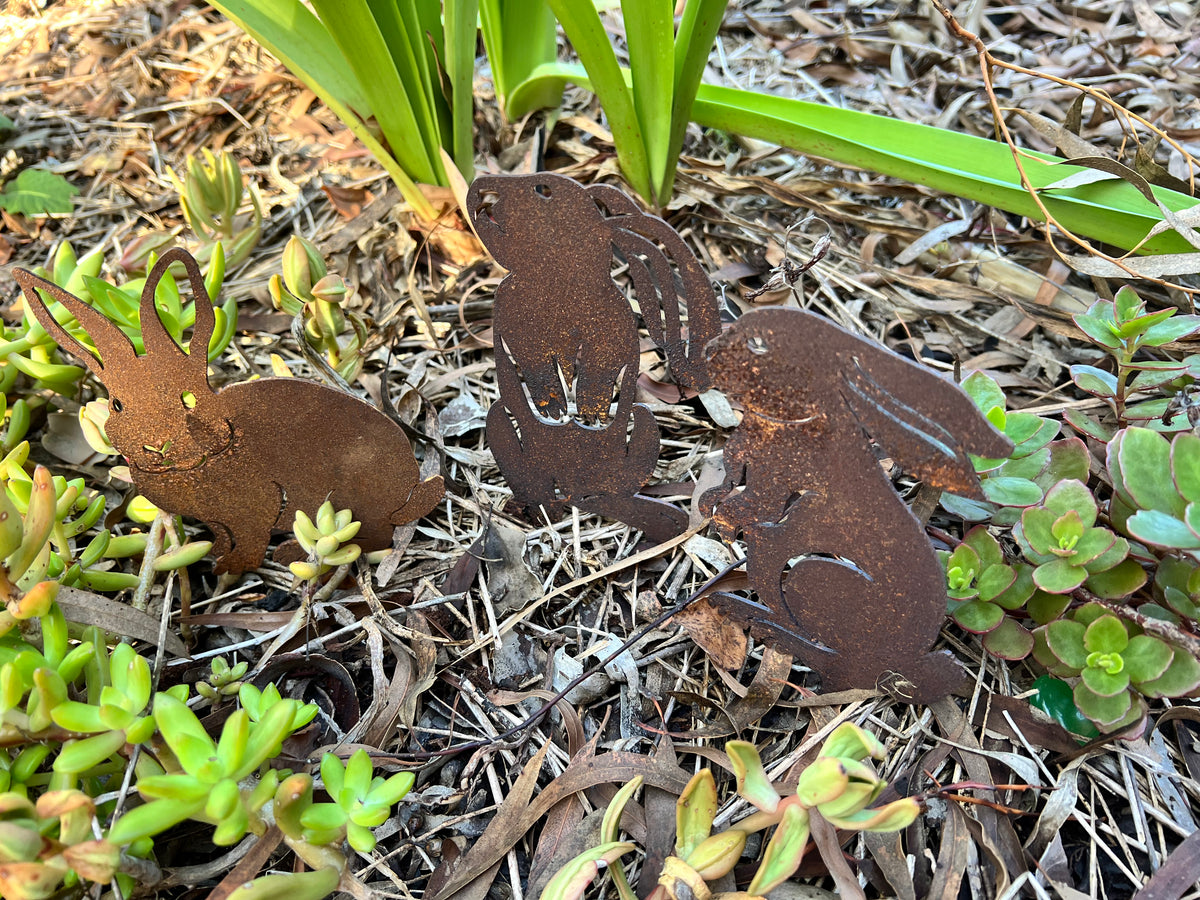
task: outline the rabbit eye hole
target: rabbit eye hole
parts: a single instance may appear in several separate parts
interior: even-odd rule
[[[552,195],[552,192],[549,186],[544,184],[539,184],[534,187],[534,191],[543,198],[550,199]]]
[[[768,351],[768,347],[766,341],[762,338],[757,336],[753,336],[747,339],[746,345],[750,352],[756,355],[765,355]]]
[[[183,391],[180,398],[184,407],[190,410],[195,408],[197,400],[195,394],[190,391]]]
[[[110,398],[110,406],[111,410],[115,412],[119,412],[123,411],[123,404],[119,399],[115,398]]]

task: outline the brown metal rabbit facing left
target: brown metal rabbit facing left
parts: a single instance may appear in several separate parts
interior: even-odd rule
[[[744,418],[725,447],[726,482],[701,501],[719,501],[714,519],[725,538],[745,537],[749,580],[758,601],[721,594],[719,604],[761,639],[795,656],[820,673],[825,691],[891,685],[900,695],[926,703],[955,689],[964,676],[951,658],[932,650],[946,616],[946,580],[922,525],[899,497],[873,451],[873,443],[931,486],[982,499],[982,491],[967,451],[990,457],[1007,457],[1012,444],[992,427],[962,390],[925,368],[804,310],[770,307],[747,313],[708,346],[709,368],[715,384],[744,406]]]
[[[13,271],[30,308],[46,331],[93,372],[109,392],[108,438],[128,462],[136,489],[159,508],[203,520],[213,532],[217,572],[239,573],[261,564],[273,529],[289,530],[296,510],[314,512],[327,497],[338,507],[351,509],[362,526],[355,540],[365,549],[383,549],[391,544],[393,527],[428,514],[444,494],[441,476],[422,481],[412,449],[401,427],[370,404],[340,390],[293,378],[265,378],[212,390],[207,380],[207,349],[216,319],[197,263],[186,251],[174,249],[163,255],[146,280],[139,313],[146,354],[139,356],[130,340],[101,313],[54,284],[23,269]],[[155,290],[171,264],[179,262],[185,267],[195,299],[196,317],[189,353],[179,346],[163,326],[155,305]],[[97,350],[95,354],[56,321],[38,291],[61,303],[88,332]]]

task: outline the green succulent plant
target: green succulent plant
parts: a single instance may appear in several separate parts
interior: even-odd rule
[[[312,348],[325,355],[331,367],[347,382],[352,382],[361,371],[364,360],[363,350],[368,334],[366,324],[358,314],[344,309],[348,286],[340,275],[329,273],[325,261],[314,244],[299,236],[292,236],[285,246],[282,259],[282,276],[276,275],[269,280],[268,291],[274,306],[290,316],[303,315],[305,337]]]
[[[701,770],[690,780],[677,802],[676,852],[664,861],[659,882],[649,900],[682,900],[699,897],[763,897],[791,877],[798,870],[809,842],[811,815],[815,811],[837,828],[856,831],[895,831],[909,826],[921,810],[916,798],[903,798],[876,808],[869,808],[887,786],[868,761],[884,759],[885,751],[878,739],[853,723],[843,723],[830,734],[816,759],[801,775],[794,795],[783,797],[770,782],[754,744],[731,740],[725,748],[737,780],[737,793],[758,810],[723,832],[710,833],[719,802],[711,770]],[[543,900],[576,900],[597,872],[600,861],[611,865],[635,845],[618,840],[621,811],[641,782],[640,776],[623,787],[610,803],[602,824],[599,844],[561,869],[542,892]],[[749,834],[775,828],[763,851],[761,862],[745,893],[714,895],[708,884],[730,872],[741,858]],[[621,870],[613,865],[614,882],[622,900],[635,898]]]
[[[1078,608],[1070,617],[1054,621],[1035,630],[1034,656],[1054,676],[1074,679],[1073,698],[1078,709],[1103,732],[1120,730],[1143,719],[1147,710],[1144,698],[1185,696],[1200,687],[1200,663],[1189,653],[1139,629],[1111,613],[1099,604],[1091,603]]]
[[[1114,435],[1107,448],[1107,467],[1113,482],[1114,498],[1112,515],[1115,524],[1135,539],[1157,548],[1193,553],[1200,550],[1200,437],[1188,432],[1175,434],[1171,440],[1152,430],[1130,426]]]
[[[223,657],[217,656],[211,660],[209,678],[197,682],[195,686],[197,693],[205,700],[213,704],[223,698],[234,697],[238,695],[243,685],[242,680],[249,668],[248,662],[243,661],[231,666]]]
[[[1098,506],[1091,492],[1082,481],[1069,479],[1060,482],[1047,493],[1042,505],[1025,510],[1013,530],[1013,535],[1028,560],[1035,565],[1033,581],[1040,590],[1049,594],[1066,594],[1085,584],[1091,592],[1105,598],[1127,596],[1141,587],[1146,581],[1145,571],[1135,561],[1126,561],[1129,551],[1128,541],[1097,522]]]
[[[109,839],[121,843],[156,834],[188,818],[216,825],[213,841],[220,846],[238,842],[252,826],[252,817],[274,796],[278,777],[274,768],[264,771],[252,787],[241,783],[278,753],[285,738],[294,730],[293,725],[302,709],[310,721],[318,709],[292,700],[279,700],[255,722],[244,708],[234,712],[224,724],[220,738],[215,742],[186,704],[172,694],[158,694],[154,700],[153,721],[174,758],[164,762],[164,774],[138,779],[138,790],[149,802],[124,814],[113,826]]]
[[[1032,577],[1033,568],[1026,564],[1007,565],[999,542],[990,534],[985,526],[976,526],[965,535],[962,543],[953,552],[939,551],[947,579],[948,611],[952,620],[965,630],[981,635],[984,647],[995,656],[1012,660],[1022,659],[1032,650],[1033,636],[1011,613],[1020,611],[1037,590]]]
[[[1137,394],[1190,383],[1200,372],[1200,361],[1193,358],[1181,361],[1145,359],[1135,361],[1135,356],[1144,348],[1156,348],[1200,332],[1200,316],[1179,314],[1173,307],[1148,314],[1145,304],[1131,287],[1125,286],[1118,290],[1113,300],[1098,299],[1087,311],[1073,316],[1075,323],[1090,340],[1113,357],[1115,372],[1088,365],[1072,365],[1070,371],[1072,380],[1080,390],[1104,400],[1113,411],[1117,428],[1125,427],[1130,421],[1148,421],[1162,418],[1169,400],[1162,398],[1129,405],[1130,398]],[[1063,417],[1080,432],[1102,441],[1108,441],[1116,431],[1113,427],[1099,422],[1078,410],[1066,410]],[[1189,426],[1185,419],[1172,426],[1160,422],[1154,426],[1162,430],[1179,430]]]
[[[1194,622],[1200,618],[1200,565],[1194,561],[1168,556],[1159,561],[1155,574],[1154,585],[1155,595],[1162,602],[1142,604],[1138,609],[1144,615],[1148,615],[1178,624],[1185,619]]]
[[[218,156],[204,147],[201,158],[190,153],[186,160],[184,177],[180,178],[173,169],[168,168],[169,177],[180,196],[180,202],[186,222],[202,243],[194,255],[202,262],[216,255],[223,245],[228,253],[228,264],[235,268],[245,260],[261,238],[263,219],[261,200],[252,182],[247,193],[239,164],[233,154],[223,150]],[[248,192],[251,208],[249,215],[239,214]],[[152,259],[146,268],[153,265]]]
[[[96,809],[93,800],[78,789],[45,792],[34,802],[17,793],[0,793],[0,895],[11,900],[44,900],[56,894],[62,886],[73,887],[83,880],[106,884],[112,881],[120,864],[120,849],[108,840],[93,838],[92,830]]]
[[[993,425],[1007,436],[1015,447],[1007,459],[988,459],[972,455],[971,459],[988,501],[983,503],[947,493],[942,493],[941,504],[949,512],[971,522],[987,521],[994,525],[1012,525],[1020,515],[1021,510],[1041,503],[1046,491],[1062,480],[1072,478],[1087,480],[1089,460],[1086,446],[1077,438],[1056,439],[1062,426],[1056,421],[1028,413],[1007,410],[1007,400],[1002,390],[994,380],[979,371],[965,377],[961,386]]]
[[[351,542],[360,529],[361,523],[353,519],[352,510],[346,509],[335,511],[332,502],[327,499],[318,510],[315,521],[302,510],[297,510],[294,519],[294,534],[302,549],[309,554],[308,560],[291,562],[290,571],[300,580],[313,583],[335,568],[353,563],[363,553],[360,546]]]

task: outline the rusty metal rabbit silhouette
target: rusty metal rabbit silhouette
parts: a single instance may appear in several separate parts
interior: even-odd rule
[[[820,673],[825,690],[875,686],[888,680],[899,694],[924,702],[949,692],[963,677],[949,656],[930,652],[946,614],[945,578],[924,529],[897,494],[872,449],[872,441],[931,486],[982,499],[981,486],[964,448],[987,457],[1006,457],[1012,448],[1007,438],[995,431],[962,390],[917,364],[808,312],[774,307],[748,313],[708,346],[709,369],[716,386],[745,405],[744,417],[725,447],[726,484],[704,496],[705,504],[726,496],[714,512],[718,528],[727,539],[745,536],[748,577],[758,602],[724,594],[717,602],[763,640],[795,656]]]
[[[718,306],[707,277],[680,237],[664,220],[642,213],[626,195],[608,185],[583,186],[564,176],[541,173],[527,176],[484,176],[476,179],[467,195],[467,208],[477,234],[500,265],[510,270],[495,293],[493,328],[500,400],[488,411],[487,438],[499,466],[522,506],[558,515],[568,504],[625,521],[655,540],[667,540],[686,528],[687,516],[681,509],[638,493],[652,476],[659,453],[659,428],[649,408],[635,402],[639,357],[638,321],[628,297],[612,278],[614,250],[625,259],[642,318],[652,339],[664,350],[677,383],[699,390],[708,388],[703,346],[720,331]],[[680,307],[688,314],[685,331]]]
[[[294,378],[269,378],[234,384],[213,392],[207,380],[207,349],[214,326],[213,308],[196,261],[182,249],[166,252],[148,276],[139,307],[145,355],[139,356],[130,340],[104,315],[56,285],[21,268],[13,271],[30,308],[47,332],[91,370],[109,392],[108,438],[127,460],[137,490],[158,507],[205,521],[213,532],[217,570],[238,573],[261,564],[273,528],[289,529],[296,510],[314,511],[326,499],[352,511],[362,526],[355,540],[368,550],[388,547],[394,527],[428,514],[444,494],[440,475],[423,481],[410,445],[400,426],[369,404],[342,391]],[[174,262],[184,265],[194,295],[196,315],[189,353],[179,346],[164,327],[155,305],[156,287]],[[60,302],[90,335],[95,353],[56,320],[38,292]]]

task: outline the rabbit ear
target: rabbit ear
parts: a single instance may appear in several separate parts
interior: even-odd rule
[[[191,254],[181,248],[174,248],[163,254],[147,277],[142,294],[139,313],[143,340],[147,355],[153,360],[164,359],[176,355],[187,356],[163,326],[155,302],[156,289],[172,264],[178,261],[185,267],[192,291],[195,307],[195,320],[189,352],[200,372],[207,373],[208,345],[215,328],[215,315],[200,269]]]
[[[721,333],[719,306],[710,281],[693,254],[675,230],[663,220],[655,216],[640,213],[610,218],[609,222],[613,227],[614,243],[629,259],[631,276],[642,300],[642,313],[652,337],[666,352],[674,380],[682,386],[702,391],[710,386],[704,356],[707,343]],[[686,338],[681,327],[681,306],[686,308],[688,318]],[[682,295],[678,291],[672,264],[677,268]],[[643,259],[641,266],[634,266],[631,253]],[[639,284],[639,275],[644,282],[649,275],[648,283]],[[655,303],[658,310],[649,309]]]
[[[17,268],[12,273],[22,289],[28,306],[44,329],[65,349],[82,362],[97,376],[101,376],[106,367],[132,364],[136,359],[136,350],[127,337],[100,312],[52,282],[24,269]],[[76,318],[89,334],[100,354],[99,358],[65,329],[53,316],[39,294],[40,289],[60,303]]]

